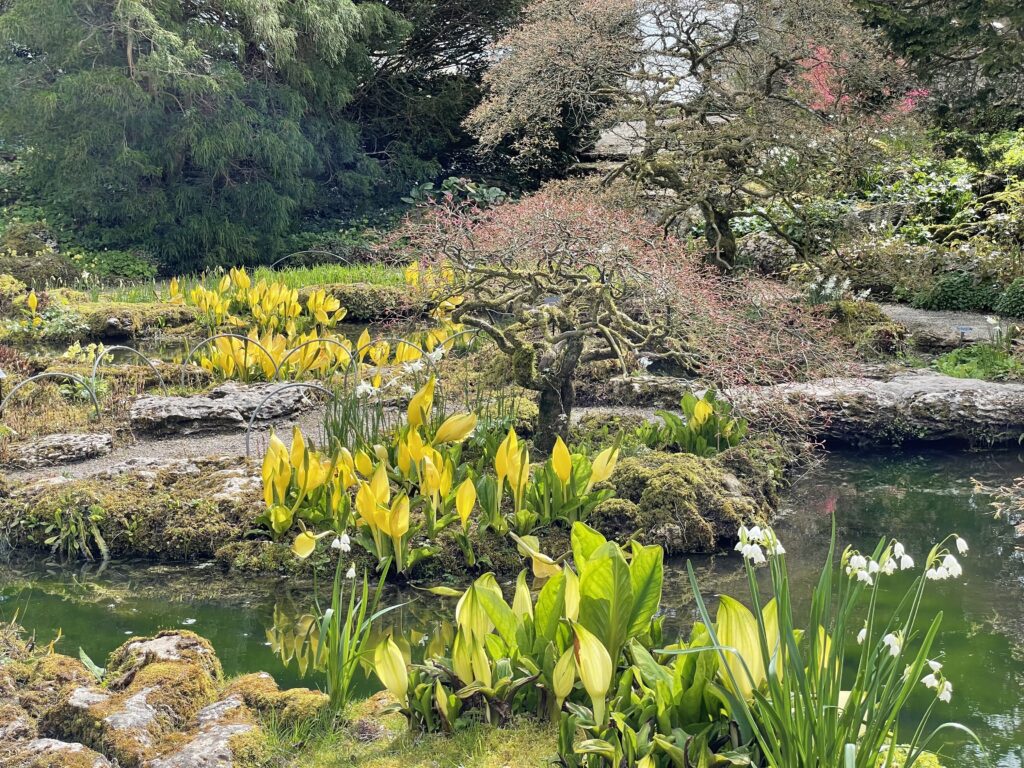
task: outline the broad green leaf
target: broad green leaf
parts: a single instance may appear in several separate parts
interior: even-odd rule
[[[481,588],[477,593],[477,597],[484,611],[500,636],[511,648],[516,646],[516,631],[518,623],[512,608],[506,603],[500,591],[496,595],[491,589]],[[474,585],[474,589],[478,588]]]
[[[632,545],[632,557],[629,568],[633,599],[633,604],[628,636],[632,637],[645,633],[661,602],[663,581],[663,549],[659,546],[643,546],[634,541]]]
[[[575,522],[572,527],[571,538],[572,551],[577,570],[582,574],[593,553],[608,541],[601,533],[581,522]]]
[[[633,596],[629,568],[616,543],[608,543],[594,551],[587,567],[580,577],[580,601],[579,622],[598,637],[616,661],[627,638],[633,612]]]
[[[752,698],[753,691],[765,678],[765,674],[756,620],[750,610],[731,597],[722,594],[718,611],[716,625],[716,634],[721,645],[735,649],[735,651],[722,651],[725,668],[719,672],[723,684],[729,691],[747,700]]]
[[[538,596],[534,611],[534,618],[537,637],[547,642],[554,642],[559,622],[562,618],[564,613],[566,580],[565,570],[550,579],[545,583]]]

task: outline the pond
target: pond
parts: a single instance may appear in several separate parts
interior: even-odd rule
[[[998,768],[1024,768],[1024,553],[1015,549],[1013,526],[993,518],[986,496],[975,491],[972,478],[1001,485],[1024,473],[1024,459],[1016,453],[979,454],[835,454],[798,481],[787,495],[777,531],[786,546],[795,593],[808,594],[827,551],[832,512],[836,516],[839,542],[870,551],[882,535],[896,535],[920,564],[931,545],[954,530],[970,543],[962,580],[929,584],[924,613],[945,612],[937,647],[956,693],[940,712],[941,720],[957,720],[977,731]],[[285,668],[278,653],[302,652],[301,636],[309,621],[310,585],[290,584],[274,579],[233,579],[211,564],[172,566],[122,562],[71,568],[39,560],[18,560],[0,568],[0,619],[17,618],[45,643],[61,632],[58,649],[74,656],[80,647],[98,662],[128,637],[171,627],[189,628],[211,639],[228,674],[269,670],[282,685],[316,685],[316,674],[301,679],[295,661]],[[449,630],[455,602],[438,600],[418,590],[388,598],[409,603],[395,615],[400,635],[422,648]],[[720,591],[742,598],[747,587],[737,556],[694,557],[694,565],[707,598]],[[669,627],[684,630],[696,616],[682,560],[671,563],[663,604]],[[978,755],[973,747],[952,744],[943,752],[955,757],[946,764],[975,764]],[[929,702],[923,686],[904,714],[909,723]],[[898,580],[889,594],[900,591]]]

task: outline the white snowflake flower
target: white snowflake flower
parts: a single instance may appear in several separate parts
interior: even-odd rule
[[[856,637],[857,643],[861,646],[865,640],[867,636],[867,627],[865,624],[858,633]]]
[[[354,564],[351,564],[345,575],[346,579],[354,579],[356,575],[356,572]]]
[[[334,539],[331,545],[332,549],[339,550],[342,552],[347,553],[351,551],[351,540],[347,533],[343,533]]]
[[[955,543],[958,553],[962,555],[966,553],[969,549],[968,543],[961,537],[957,536],[955,540]]]
[[[897,633],[889,633],[883,637],[882,644],[888,647],[890,655],[894,657],[898,657],[902,648],[902,640]]]
[[[938,689],[937,698],[941,701],[948,703],[950,702],[953,690],[953,685],[950,681],[943,679],[939,685]]]

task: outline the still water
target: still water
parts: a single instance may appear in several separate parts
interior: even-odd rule
[[[963,580],[929,584],[923,614],[945,613],[936,648],[956,689],[951,704],[943,705],[936,723],[956,719],[974,730],[988,748],[991,764],[1003,768],[1024,768],[1024,550],[1011,521],[994,519],[987,496],[974,490],[973,478],[998,486],[1024,474],[1024,456],[1013,453],[961,454],[932,453],[908,455],[835,454],[798,481],[787,495],[777,530],[787,549],[794,592],[808,595],[826,555],[833,512],[836,516],[839,543],[870,551],[882,535],[897,536],[921,565],[930,546],[952,531],[969,541]],[[80,647],[98,662],[131,635],[145,635],[162,628],[189,628],[212,640],[228,675],[257,670],[270,671],[283,686],[317,684],[316,674],[301,678],[296,660],[285,667],[279,654],[297,649],[310,616],[310,586],[271,579],[232,579],[211,564],[171,566],[132,562],[70,567],[38,559],[0,565],[0,619],[17,618],[45,643],[61,632],[58,649],[74,656]],[[455,604],[412,590],[388,598],[409,603],[393,615],[400,635],[422,648],[448,630]],[[717,592],[743,597],[747,586],[737,556],[722,555],[693,559],[700,583],[710,601]],[[663,603],[669,628],[684,630],[696,616],[685,574],[685,561],[670,562]],[[943,748],[947,765],[981,765],[976,748],[952,742]],[[929,703],[924,687],[904,714],[908,723]],[[891,580],[894,597],[907,573]]]

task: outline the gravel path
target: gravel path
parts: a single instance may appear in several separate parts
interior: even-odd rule
[[[903,325],[927,346],[946,349],[966,344],[991,341],[997,327],[1005,331],[1015,325],[1024,325],[1022,321],[1002,316],[965,312],[923,310],[900,304],[880,304],[882,311],[894,321]],[[997,321],[994,325],[988,321],[989,316]]]

